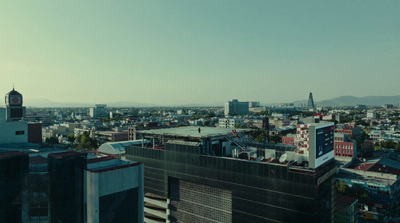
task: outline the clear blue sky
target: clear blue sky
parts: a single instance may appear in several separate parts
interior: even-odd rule
[[[62,102],[82,102],[105,103],[116,101],[132,101],[165,105],[172,104],[223,102],[233,98],[270,103],[289,102],[308,98],[308,92],[313,91],[315,101],[346,95],[362,96],[375,95],[400,95],[400,1],[355,0],[315,1],[274,1],[270,0],[252,1],[174,1],[170,0],[148,1],[36,1],[9,1],[0,3],[0,93],[6,94],[14,83],[17,90],[24,94],[25,100],[41,98]]]

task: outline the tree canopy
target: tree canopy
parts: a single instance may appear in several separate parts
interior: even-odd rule
[[[77,149],[85,150],[89,150],[93,149],[97,147],[97,142],[96,140],[91,138],[90,136],[90,132],[88,131],[86,131],[84,132],[76,138],[77,144],[78,142]]]

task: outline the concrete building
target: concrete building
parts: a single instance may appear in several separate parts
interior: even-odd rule
[[[89,116],[92,118],[103,117],[107,117],[107,105],[105,104],[96,104],[95,107],[89,109]]]
[[[23,105],[23,98],[21,94],[13,89],[13,90],[6,94],[5,98],[5,102],[6,108],[0,108],[0,144],[9,143],[28,143],[28,123],[24,119],[26,111]]]
[[[394,107],[394,105],[392,104],[385,104],[384,103],[383,108],[388,109],[393,109]]]
[[[231,101],[225,102],[225,108],[224,112],[225,116],[234,115],[245,115],[249,114],[249,102],[240,102],[236,99],[234,99]]]
[[[369,110],[371,111],[367,111],[367,119],[370,120],[375,120],[377,116],[377,114],[376,110]]]
[[[378,212],[382,222],[384,218],[398,214],[399,210],[400,190],[400,174],[399,163],[388,158],[381,158],[379,161],[375,162],[360,163],[354,164],[348,168],[341,168],[337,178],[338,181],[343,181],[351,187],[356,184],[366,189],[369,193],[369,200],[367,204],[367,211]]]
[[[87,168],[84,172],[84,205],[87,209],[85,218],[85,222],[90,223],[104,222],[133,223],[140,223],[144,221],[143,190],[143,164],[114,158],[109,157],[98,157],[92,158],[88,157]]]
[[[218,127],[223,128],[236,128],[236,125],[240,125],[244,124],[244,119],[232,118],[220,118],[218,123]]]
[[[260,102],[250,101],[249,104],[249,108],[260,107]]]
[[[335,157],[350,157],[353,159],[355,159],[357,155],[357,145],[355,140],[353,140],[349,139],[347,134],[339,133],[335,133],[334,135],[334,139]]]
[[[245,137],[249,130],[239,129],[233,133],[231,129],[204,127],[184,127],[148,130],[139,131],[143,138],[150,141],[152,145],[144,146],[126,146],[126,158],[144,163],[145,222],[295,222],[300,219],[304,222],[333,222],[334,216],[335,197],[334,178],[336,171],[336,164],[333,158],[333,139],[331,144],[324,144],[326,139],[330,142],[331,134],[333,138],[333,124],[310,127],[310,145],[309,150],[303,150],[288,146],[257,144]]]
[[[108,142],[115,142],[124,141],[128,140],[129,136],[129,134],[128,130],[122,130],[117,128],[113,130],[115,131],[95,131],[95,138],[98,142],[100,144]]]
[[[47,149],[38,149],[26,150],[27,153],[16,151],[8,151],[13,148],[7,148],[7,152],[0,150],[0,222],[33,222],[37,223],[60,222],[94,223],[101,222],[118,222],[125,223],[136,222],[140,223],[144,221],[143,212],[143,164],[136,162],[120,159],[116,156],[99,153],[83,153],[69,150]]]
[[[358,221],[358,213],[359,215],[358,208],[358,199],[351,197],[339,194],[338,194],[336,198],[336,202],[335,221],[337,223],[357,223]]]

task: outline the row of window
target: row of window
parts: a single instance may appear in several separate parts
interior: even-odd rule
[[[349,145],[343,145],[335,144],[335,148],[349,149],[353,149],[353,146]]]
[[[336,149],[335,152],[337,154],[348,154],[352,155],[353,154],[353,150],[344,150]]]

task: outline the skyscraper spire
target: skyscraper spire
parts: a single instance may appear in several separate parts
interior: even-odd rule
[[[307,108],[311,109],[309,108],[315,108],[313,97],[312,92],[310,92],[308,101]]]

